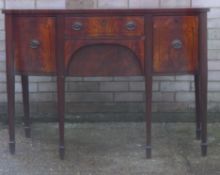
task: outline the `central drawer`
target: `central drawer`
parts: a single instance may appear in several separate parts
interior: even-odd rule
[[[66,17],[65,20],[65,34],[68,36],[72,36],[76,37],[83,36],[90,36],[94,37],[99,36],[139,36],[144,35],[144,17],[140,16],[125,16],[127,17],[120,16],[117,16],[113,17]]]

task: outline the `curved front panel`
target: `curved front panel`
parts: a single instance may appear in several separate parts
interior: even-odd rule
[[[143,75],[144,69],[144,40],[129,40],[125,41],[113,40],[95,40],[97,41],[91,40],[69,40],[65,42],[65,69],[67,75],[86,76],[120,76],[139,75]]]
[[[67,74],[69,75],[84,76],[116,76],[137,75],[142,75],[142,72],[139,60],[138,59],[132,51],[125,47],[112,44],[98,44],[96,45],[86,46],[81,48],[71,57],[67,66]]]

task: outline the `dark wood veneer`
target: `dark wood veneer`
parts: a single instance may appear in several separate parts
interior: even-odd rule
[[[15,38],[15,56],[16,70],[26,72],[47,72],[45,73],[55,72],[56,68],[55,55],[55,33],[56,29],[55,24],[56,19],[53,17],[16,17],[14,18]],[[33,41],[38,41],[39,45],[35,48],[31,45]]]
[[[166,75],[193,74],[195,77],[196,101],[196,130],[197,138],[201,139],[202,155],[207,155],[207,12],[208,8],[192,8],[186,9],[136,9],[96,10],[68,10],[64,9],[44,10],[16,10],[10,9],[2,11],[6,16],[6,47],[8,106],[9,142],[11,154],[15,153],[15,138],[14,121],[15,73],[22,76],[23,97],[24,105],[24,119],[26,136],[30,137],[30,123],[29,108],[28,85],[28,75],[55,75],[57,78],[57,91],[59,126],[59,136],[60,140],[59,145],[60,157],[64,159],[64,140],[65,80],[65,76],[122,76],[141,75],[145,77],[146,89],[146,154],[147,158],[151,158],[151,123],[152,91],[152,75]]]
[[[154,28],[153,35],[154,37],[153,42],[154,40],[153,64],[154,72],[160,72],[164,73],[169,72],[193,72],[197,71],[198,49],[198,16],[158,16],[153,18],[154,22],[153,26]],[[172,44],[175,41],[180,41],[182,45],[181,48],[174,48]]]
[[[139,36],[144,35],[144,18],[140,16],[125,16],[127,17],[121,16],[114,16],[112,17],[66,17],[65,22],[65,34],[69,36],[78,36],[76,37],[91,36],[95,37],[102,36]],[[130,30],[126,28],[126,24],[127,25],[132,21],[136,27],[132,30]],[[80,30],[74,30],[73,28],[74,23],[76,25],[78,24],[82,24],[81,28],[83,28]]]

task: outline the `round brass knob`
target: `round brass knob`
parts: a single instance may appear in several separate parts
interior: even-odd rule
[[[174,40],[173,40],[171,44],[174,49],[178,49],[182,48],[183,44],[181,40],[180,39],[176,39]]]
[[[37,49],[40,45],[40,41],[38,40],[34,39],[30,41],[30,47],[33,49]]]

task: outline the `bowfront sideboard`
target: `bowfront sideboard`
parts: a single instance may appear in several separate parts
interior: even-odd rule
[[[207,13],[208,9],[204,8],[191,8],[183,9],[136,9],[94,10],[60,10],[56,9],[52,10],[14,10],[10,9],[4,10],[6,25],[6,54],[7,76],[8,112],[9,136],[9,146],[11,154],[15,154],[15,128],[14,124],[15,106],[15,75],[21,75],[24,106],[24,117],[25,133],[27,137],[30,137],[29,97],[28,92],[28,75],[52,75],[57,77],[57,95],[59,126],[59,152],[62,160],[64,157],[64,138],[65,88],[65,76],[144,76],[146,84],[146,152],[147,159],[151,157],[151,135],[152,77],[158,75],[177,75],[190,74],[195,77],[196,115],[196,133],[197,139],[201,139],[201,152],[204,157],[207,153]]]

